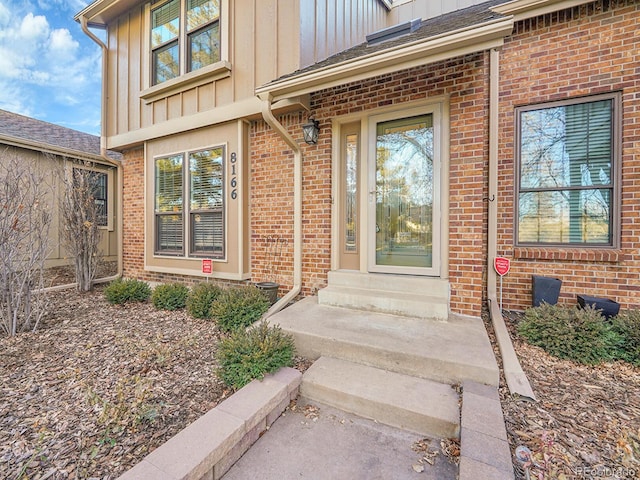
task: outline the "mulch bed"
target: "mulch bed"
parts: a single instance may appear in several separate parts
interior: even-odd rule
[[[49,293],[52,305],[38,332],[21,334],[14,338],[0,338],[0,370],[2,377],[0,388],[0,478],[37,480],[54,479],[114,479],[141,460],[144,456],[233,393],[220,382],[216,375],[215,351],[220,334],[213,322],[193,319],[184,311],[171,312],[157,310],[149,303],[116,306],[108,304],[99,288],[94,293],[80,294],[72,289]],[[300,359],[298,365],[301,370],[309,365]]]
[[[216,378],[215,350],[220,335],[214,323],[191,318],[183,311],[174,312],[158,311],[149,303],[115,306],[107,303],[100,289],[84,295],[72,289],[50,293],[51,307],[38,332],[0,339],[0,478],[40,480],[53,479],[115,479],[161,444],[233,393]],[[520,315],[515,312],[504,312],[517,354],[539,400],[532,402],[511,396],[502,378],[500,391],[511,448],[523,445],[530,449],[538,466],[529,468],[531,475],[545,471],[544,479],[640,478],[640,369],[621,362],[597,366],[585,366],[551,357],[538,347],[529,346],[514,331]],[[298,358],[296,368],[305,371],[310,362]],[[487,327],[499,358],[490,323],[485,316]]]
[[[528,344],[516,334],[516,326],[522,314],[515,312],[504,312],[505,321],[510,332],[516,353],[537,397],[537,403],[511,396],[502,377],[500,392],[508,435],[513,452],[520,444],[530,449],[536,464],[529,467],[531,478],[540,478],[534,474],[545,473],[544,479],[589,479],[596,478],[625,479],[640,478],[640,368],[621,362],[592,366],[583,365],[550,356],[540,348]],[[490,322],[484,317],[498,358],[499,354]],[[524,470],[516,459],[516,471],[524,478]]]

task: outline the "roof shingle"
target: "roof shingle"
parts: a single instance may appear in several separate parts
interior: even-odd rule
[[[34,142],[77,152],[81,154],[86,154],[98,156],[101,154],[100,143],[100,137],[64,127],[39,120],[3,110],[0,110],[0,134],[23,140],[27,143]],[[108,155],[111,159],[118,160],[122,157],[118,152],[108,151]]]

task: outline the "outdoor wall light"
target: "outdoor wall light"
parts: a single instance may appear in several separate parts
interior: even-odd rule
[[[302,125],[304,140],[308,145],[313,145],[317,144],[319,132],[319,121],[315,120],[313,116],[309,116],[309,123]]]

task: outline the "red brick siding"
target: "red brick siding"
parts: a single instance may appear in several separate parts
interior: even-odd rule
[[[512,36],[506,42],[501,55],[500,90],[499,230],[498,254],[513,258],[511,273],[504,279],[504,308],[523,309],[531,305],[531,274],[554,276],[563,279],[561,303],[576,304],[575,295],[581,293],[608,297],[617,300],[624,307],[640,305],[640,225],[638,219],[640,200],[640,58],[640,36],[637,31],[640,20],[640,3],[631,1],[601,1],[518,23]],[[621,250],[606,249],[514,248],[514,133],[514,110],[516,106],[612,91],[622,91],[622,207]]]
[[[144,150],[141,148],[124,152],[122,163],[124,180],[123,185],[123,201],[124,207],[123,230],[123,276],[127,278],[135,278],[146,281],[167,283],[172,282],[180,282],[190,284],[195,284],[203,281],[202,277],[195,277],[173,274],[144,271],[144,245],[145,241],[144,224]],[[218,283],[230,285],[238,282],[224,281],[218,281]],[[147,212],[148,220],[152,221],[153,212]],[[153,181],[152,177],[146,181]]]
[[[451,142],[450,147],[451,176],[450,215],[450,277],[452,288],[451,308],[460,313],[480,315],[486,260],[486,210],[485,197],[487,150],[487,54],[483,53],[382,76],[318,92],[312,96],[312,110],[321,127],[319,144],[311,147],[304,144],[303,185],[303,294],[311,294],[314,289],[325,285],[331,258],[331,139],[330,119],[366,111],[389,105],[399,105],[411,101],[450,95]],[[293,156],[282,140],[259,121],[252,130],[252,226],[254,246],[263,236],[275,233],[290,236],[292,225],[292,197],[293,185],[292,172]],[[252,255],[254,277],[265,275],[268,262],[264,257],[264,248],[253,248]],[[300,133],[304,117],[288,115],[280,119],[289,132]]]

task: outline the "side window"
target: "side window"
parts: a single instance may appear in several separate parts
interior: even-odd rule
[[[219,0],[187,0],[187,12],[188,60],[188,71],[193,71],[216,62],[220,60],[220,49]]]
[[[152,72],[154,85],[176,77],[180,75],[179,52],[180,22],[180,0],[173,0],[153,10],[151,14],[152,18],[151,24]]]
[[[517,142],[518,150],[517,215],[516,244],[523,245],[613,246],[618,222],[616,215],[615,194],[618,187],[615,183],[616,153],[615,113],[618,109],[618,96],[608,95],[551,104],[517,108]]]
[[[182,255],[184,251],[183,201],[183,154],[159,158],[155,159],[155,217],[156,235],[155,250],[157,254]]]
[[[81,182],[82,185],[86,185],[96,206],[97,222],[99,226],[108,226],[108,174],[105,172],[90,171],[90,170],[74,168],[73,172],[74,176],[74,182]],[[81,181],[80,175],[85,176]]]
[[[197,70],[220,60],[220,0],[171,0],[151,9],[151,58],[152,84],[156,85],[191,71]]]
[[[224,256],[224,214],[223,168],[224,148],[219,147],[212,149],[189,153],[190,187],[190,254],[195,255],[204,255],[219,259]]]

